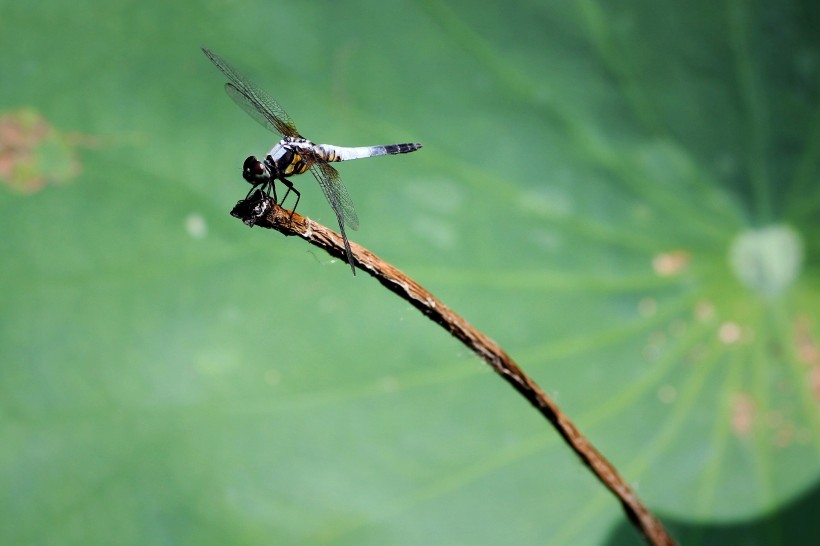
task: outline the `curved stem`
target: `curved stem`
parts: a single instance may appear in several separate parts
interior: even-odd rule
[[[351,242],[353,265],[371,276],[449,332],[484,360],[496,373],[516,390],[549,421],[583,462],[619,500],[628,518],[652,545],[675,545],[674,541],[662,524],[643,504],[611,464],[594,447],[573,423],[543,391],[513,360],[501,347],[453,311],[415,281],[393,266],[358,244]],[[326,227],[300,215],[281,208],[259,191],[249,199],[238,202],[231,214],[250,226],[257,225],[270,229],[274,229],[287,236],[296,236],[342,260],[347,259],[342,236]]]

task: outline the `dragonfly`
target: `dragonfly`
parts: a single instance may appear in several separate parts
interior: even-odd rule
[[[230,81],[224,85],[226,92],[234,102],[261,125],[283,137],[261,160],[254,156],[248,156],[243,165],[243,178],[252,186],[246,198],[259,187],[269,198],[273,192],[273,201],[281,206],[292,191],[296,197],[292,212],[297,208],[301,195],[288,178],[309,171],[317,181],[337,218],[346,253],[346,259],[354,275],[356,274],[351,249],[345,230],[345,226],[357,231],[359,222],[352,200],[338,172],[330,163],[377,156],[410,153],[423,147],[418,143],[391,144],[361,147],[344,147],[327,144],[315,144],[301,135],[291,119],[280,105],[263,90],[243,75],[227,61],[209,49],[202,47],[203,52]],[[276,180],[288,188],[280,202],[277,198],[275,184]]]

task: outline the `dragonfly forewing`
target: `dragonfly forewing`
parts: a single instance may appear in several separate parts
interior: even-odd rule
[[[213,63],[232,83],[225,86],[227,93],[239,106],[265,127],[276,131],[285,136],[300,137],[298,131],[289,116],[279,104],[263,90],[243,75],[225,60],[207,48],[201,49]]]
[[[247,95],[230,83],[225,83],[225,90],[229,97],[251,117],[264,127],[273,132],[282,132],[276,120],[267,114]]]

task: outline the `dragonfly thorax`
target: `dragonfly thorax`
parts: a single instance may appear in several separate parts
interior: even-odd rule
[[[310,166],[312,162],[309,156],[315,152],[315,145],[303,138],[286,137],[286,136],[269,151],[267,155],[264,163],[270,172],[273,178],[281,179],[306,172]]]
[[[315,145],[306,139],[285,137],[270,150],[262,162],[255,156],[248,156],[243,165],[243,178],[253,186],[269,183],[276,179],[283,180],[287,177],[306,172],[312,163],[304,155],[304,151],[312,151]]]

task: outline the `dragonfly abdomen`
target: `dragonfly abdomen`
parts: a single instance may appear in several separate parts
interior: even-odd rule
[[[320,150],[322,157],[325,161],[332,162],[344,161],[377,156],[407,153],[418,150],[423,145],[415,143],[405,143],[403,144],[396,144],[361,147],[344,147],[326,144],[315,145],[316,149]]]

